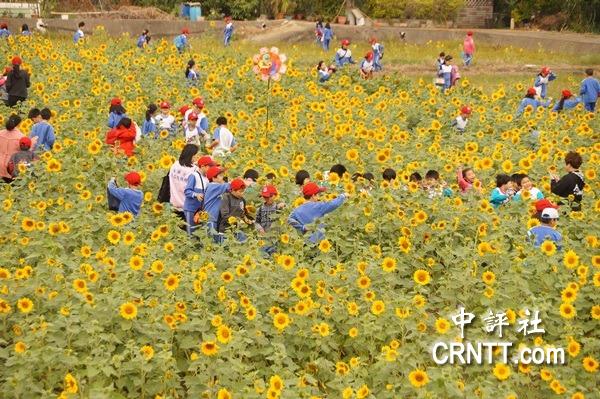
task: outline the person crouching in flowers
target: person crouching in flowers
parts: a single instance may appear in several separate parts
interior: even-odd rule
[[[468,123],[468,119],[472,113],[472,109],[468,106],[463,106],[460,111],[460,115],[455,118],[456,119],[452,121],[451,126],[456,128],[456,130],[462,133],[465,131]]]
[[[522,100],[520,104],[516,113],[516,117],[519,117],[528,106],[532,107],[534,111],[539,107],[548,107],[551,101],[550,99],[544,102],[540,101],[535,98],[537,93],[535,88],[529,88],[525,96]]]
[[[562,110],[575,108],[579,103],[583,103],[581,97],[573,98],[573,95],[571,91],[567,89],[562,90],[560,99],[555,105],[551,111],[557,112],[561,112]]]
[[[176,126],[175,121],[175,117],[170,114],[170,110],[171,106],[167,101],[164,101],[159,104],[160,109],[160,113],[154,117],[157,127],[160,131],[164,130],[169,132],[170,135],[175,132]]]
[[[372,37],[369,42],[371,46],[374,56],[373,63],[374,71],[381,71],[382,69],[381,60],[383,57],[384,52],[384,48],[382,44],[378,42],[376,38]]]
[[[293,210],[288,219],[288,224],[295,228],[302,236],[308,232],[308,225],[320,218],[333,211],[343,204],[348,195],[344,193],[341,194],[333,200],[326,202],[321,202],[319,194],[327,190],[325,187],[321,187],[312,181],[303,186],[302,192],[306,202]],[[310,235],[308,241],[314,244],[324,239],[324,235],[321,224],[317,230]]]
[[[218,126],[215,130],[213,134],[213,141],[206,147],[210,150],[212,150],[212,156],[225,156],[233,152],[237,149],[238,145],[234,137],[232,132],[227,128],[227,120],[224,116],[220,116],[216,121]]]
[[[543,67],[540,72],[536,77],[534,81],[534,87],[538,96],[543,99],[545,99],[547,94],[547,90],[549,82],[556,79],[556,75],[551,72],[550,68],[546,67]]]
[[[352,53],[348,46],[350,45],[350,41],[347,39],[341,40],[341,47],[336,51],[334,60],[336,65],[340,67],[344,66],[348,64],[355,64],[355,62],[352,58]]]
[[[556,207],[548,207],[543,210],[540,217],[541,225],[535,226],[528,231],[528,239],[536,247],[541,247],[544,241],[549,241],[554,242],[559,251],[562,247],[562,236],[555,228],[559,219],[559,215]]]
[[[463,168],[461,165],[457,170],[457,182],[460,190],[462,194],[467,193],[472,190],[477,179],[475,172],[472,168]],[[480,193],[482,192],[480,187],[476,189]]]
[[[230,191],[223,194],[221,198],[220,205],[219,215],[217,223],[217,230],[219,234],[218,240],[221,244],[224,239],[224,234],[229,227],[238,220],[250,226],[255,223],[246,211],[246,203],[244,196],[246,185],[241,178],[236,178],[230,182]],[[236,231],[235,234],[237,241],[244,242],[248,237],[241,231]]]
[[[225,17],[225,24],[226,24],[223,32],[224,38],[224,45],[226,48],[230,44],[234,29],[232,18],[230,16],[226,16],[228,17]]]
[[[453,193],[451,189],[447,187],[447,183],[440,179],[439,171],[434,170],[428,170],[426,173],[424,182],[423,183],[423,188],[427,193],[428,198],[431,199],[443,197],[451,197]]]
[[[135,126],[129,118],[126,117],[121,119],[116,127],[108,132],[106,138],[106,143],[112,146],[115,153],[123,152],[129,157],[134,155],[135,143],[137,134],[136,131]]]
[[[511,198],[508,193],[511,186],[511,179],[509,175],[504,174],[500,174],[496,176],[496,187],[492,192],[489,200],[493,207],[496,208],[509,202]]]
[[[190,85],[193,84],[198,81],[199,77],[196,64],[194,60],[192,59],[188,61],[185,72],[185,77]]]
[[[539,189],[535,187],[528,175],[524,174],[520,175],[520,179],[517,183],[520,188],[516,193],[512,200],[517,201],[521,201],[522,199],[526,199],[539,200],[544,198],[543,193]]]
[[[158,107],[153,103],[149,104],[145,113],[145,118],[142,127],[142,135],[146,137],[152,135],[154,138],[158,138],[158,132],[156,124],[155,117],[158,112]]]
[[[108,184],[108,192],[120,201],[118,210],[120,213],[124,212],[128,212],[138,217],[144,197],[144,193],[138,189],[141,184],[141,176],[136,172],[128,172],[124,178],[128,185],[128,188],[119,188],[116,183],[116,178],[113,177]]]
[[[336,72],[336,66],[334,65],[327,66],[324,61],[320,60],[317,66],[318,77],[320,83],[323,83],[327,81],[331,78],[332,74]]]
[[[360,65],[359,71],[362,78],[365,79],[370,79],[373,77],[374,65],[373,61],[374,59],[374,55],[372,51],[369,51],[365,56]]]
[[[118,97],[114,97],[110,102],[109,112],[108,127],[112,129],[116,127],[122,118],[127,117],[126,111],[122,104],[122,100]]]
[[[31,148],[32,146],[32,140],[28,137],[22,137],[19,141],[20,150],[11,156],[10,160],[7,166],[8,173],[10,174],[12,178],[16,178],[19,174],[21,168],[25,169],[29,167],[33,162],[39,160],[35,153]]]

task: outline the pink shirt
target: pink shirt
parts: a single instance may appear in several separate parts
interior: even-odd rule
[[[18,129],[14,129],[10,131],[4,130],[0,131],[0,177],[12,178],[7,169],[8,164],[12,155],[20,150],[19,140],[24,136]]]
[[[469,54],[473,54],[475,50],[475,47],[473,38],[470,36],[468,36],[464,38],[463,49],[464,53]]]
[[[468,192],[472,187],[472,183],[471,183],[464,179],[462,172],[462,169],[459,168],[457,171],[457,182],[459,186],[461,192],[464,193]]]

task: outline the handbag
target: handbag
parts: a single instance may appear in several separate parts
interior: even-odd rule
[[[169,173],[163,177],[162,181],[161,186],[158,193],[157,199],[159,203],[165,203],[170,202],[170,184]]]

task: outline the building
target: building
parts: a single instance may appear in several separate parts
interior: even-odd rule
[[[464,8],[459,11],[456,22],[457,27],[462,28],[483,28],[488,27],[492,24],[493,18],[493,0],[466,0]]]

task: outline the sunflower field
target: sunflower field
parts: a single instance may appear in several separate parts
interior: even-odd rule
[[[432,75],[411,79],[391,73],[364,82],[354,68],[338,72],[325,86],[318,83],[313,61],[294,56],[303,46],[287,53],[287,74],[269,86],[252,72],[254,48],[242,42],[225,49],[216,41],[195,39],[193,53],[178,54],[170,40],[158,40],[142,51],[131,38],[111,38],[100,29],[77,46],[65,37],[11,38],[2,44],[5,61],[19,54],[32,78],[29,99],[13,110],[0,106],[1,125],[13,111],[25,116],[31,106],[51,108],[58,143],[11,185],[0,185],[0,398],[361,398],[599,398],[600,324],[600,122],[580,107],[558,114],[542,108],[514,116],[529,81],[510,83],[497,76],[495,84],[478,87],[465,75],[458,86],[443,94],[432,83]],[[169,206],[156,201],[159,185],[184,145],[183,135],[139,141],[133,158],[116,157],[104,143],[110,98],[121,97],[129,115],[141,125],[147,104],[167,100],[177,108],[202,95],[212,130],[217,116],[224,115],[241,148],[223,162],[231,179],[254,167],[262,176],[272,172],[282,200],[287,206],[271,237],[264,237],[248,231],[248,242],[215,244],[198,230],[199,241],[189,240]],[[534,248],[525,240],[528,229],[537,224],[530,199],[493,209],[487,200],[498,173],[526,172],[550,200],[549,171],[564,174],[564,155],[573,149],[583,155],[586,183],[581,212],[561,206],[558,228],[564,238],[563,247]],[[460,306],[478,316],[465,330],[465,341],[490,341],[480,318],[489,311],[506,313],[508,321],[502,340],[517,346],[566,349],[564,365],[538,365],[497,361],[480,365],[435,364],[430,349],[435,342],[461,342],[460,330],[451,319]],[[313,248],[285,222],[290,210],[302,202],[292,176],[303,168],[318,182],[335,163],[344,163],[351,174],[328,177],[326,199],[348,192],[347,203],[326,217],[326,238]],[[107,210],[106,185],[111,176],[119,179],[131,169],[141,172],[145,199],[139,218]],[[448,198],[430,199],[408,178],[413,171],[438,170],[455,194]],[[455,176],[460,165],[473,167],[483,194],[460,195]],[[516,328],[526,309],[538,310],[545,333],[523,336]],[[466,133],[460,135],[449,125],[464,104],[474,108]],[[200,84],[191,87],[184,79],[185,64],[192,56],[200,67]],[[349,178],[353,172],[373,172],[376,184],[370,191],[364,181]],[[551,85],[578,92],[579,78],[569,77]],[[258,251],[267,239],[277,243],[277,253],[268,259]],[[246,199],[255,209],[261,204],[257,189],[246,191]],[[383,169],[394,168],[399,175],[391,184],[381,179]],[[32,123],[25,119],[19,129],[27,135]]]

